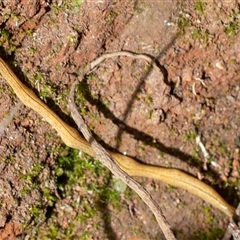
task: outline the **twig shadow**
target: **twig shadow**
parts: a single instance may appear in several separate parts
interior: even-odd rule
[[[85,99],[93,106],[94,106],[103,114],[106,119],[110,119],[115,125],[120,126],[116,135],[116,139],[120,139],[124,131],[132,135],[134,139],[135,139],[164,153],[177,158],[185,162],[189,165],[195,167],[199,167],[196,163],[196,159],[191,155],[177,148],[165,146],[162,142],[158,141],[151,136],[141,131],[126,124],[125,122],[131,110],[134,100],[140,91],[147,78],[151,73],[154,67],[150,67],[147,72],[141,77],[137,86],[132,94],[131,99],[128,103],[125,112],[122,116],[121,120],[114,115],[105,104],[100,101],[92,96],[86,78],[79,84],[84,84],[85,90],[83,94]],[[168,75],[167,71],[158,61],[163,55],[174,43],[180,34],[178,32],[166,47],[155,57],[147,55],[155,61],[162,72],[164,79],[164,83],[171,88],[171,94],[175,97],[181,102],[182,100],[179,96],[175,95],[173,89],[173,83],[168,79]],[[209,170],[209,174],[215,181],[219,180],[219,177],[217,173],[210,169]],[[207,183],[211,185],[216,189],[219,190],[219,185],[214,185],[208,182]],[[102,141],[103,146],[109,149],[112,148]],[[232,192],[231,187],[228,192]],[[225,189],[225,193],[223,195],[227,195]]]

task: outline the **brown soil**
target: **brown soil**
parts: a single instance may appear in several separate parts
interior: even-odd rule
[[[0,2],[0,49],[1,57],[10,64],[19,78],[36,91],[48,105],[67,121],[71,121],[68,116],[67,101],[70,86],[75,80],[80,71],[80,67],[106,52],[113,52],[124,50],[151,55],[158,61],[161,71],[151,71],[146,62],[122,57],[107,60],[83,82],[84,118],[104,146],[126,154],[140,161],[151,164],[177,168],[202,179],[211,185],[230,203],[236,206],[239,200],[240,96],[240,65],[239,4],[237,0],[204,2],[198,1],[179,1],[174,4],[170,1],[134,1],[130,0],[108,1],[64,1],[34,0],[30,5],[28,1],[6,1]],[[0,190],[0,239],[43,239],[38,232],[48,232],[50,224],[58,223],[59,231],[69,229],[72,221],[82,214],[81,208],[72,207],[78,196],[58,195],[58,186],[54,169],[58,156],[52,149],[63,148],[63,144],[53,129],[36,113],[22,105],[4,80],[0,81],[0,142]],[[149,179],[137,178],[158,201],[178,239],[221,239],[228,223],[228,218],[197,197],[180,189],[175,189],[163,183]],[[121,195],[120,203],[123,207],[116,209],[106,202],[103,209],[98,207],[98,212],[104,212],[109,218],[107,222],[101,214],[88,225],[71,227],[73,233],[67,238],[61,235],[61,239],[163,239],[160,231],[149,209],[132,193],[129,198]],[[198,134],[210,155],[210,159],[205,159],[195,139]],[[56,193],[57,199],[49,201],[43,193],[46,188],[52,193]],[[90,233],[87,238],[83,238],[83,233],[87,228]],[[28,211],[41,205],[40,212]]]

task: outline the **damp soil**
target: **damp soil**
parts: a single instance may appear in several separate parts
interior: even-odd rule
[[[56,0],[14,1],[0,1],[0,54],[22,81],[31,88],[65,121],[73,125],[67,105],[67,99],[71,85],[81,73],[81,67],[105,53],[124,50],[148,55],[157,61],[160,70],[153,69],[146,61],[122,57],[116,57],[105,61],[89,75],[85,77],[79,89],[83,117],[101,144],[105,147],[130,156],[139,161],[149,164],[180,169],[206,182],[218,191],[230,204],[237,206],[239,199],[240,98],[240,42],[239,27],[240,17],[238,1],[166,1],[134,1],[130,0],[108,1],[64,1]],[[0,88],[0,239],[139,239],[163,239],[162,234],[151,212],[134,193],[127,189],[125,193],[119,194],[119,205],[116,209],[106,198],[100,198],[100,204],[96,204],[96,214],[86,223],[76,224],[76,220],[86,210],[76,204],[80,198],[88,198],[81,185],[75,184],[75,190],[66,191],[69,179],[59,178],[55,167],[59,162],[59,155],[64,156],[65,147],[58,135],[37,113],[22,105],[5,80],[1,78]],[[225,232],[229,218],[199,198],[183,190],[174,188],[156,180],[138,177],[138,179],[158,202],[178,239],[221,239]],[[110,174],[108,181],[101,175],[96,184],[105,184],[113,179]],[[86,176],[89,182],[97,180],[90,174]],[[205,152],[196,141],[199,136]],[[95,203],[89,200],[89,206],[94,209]]]

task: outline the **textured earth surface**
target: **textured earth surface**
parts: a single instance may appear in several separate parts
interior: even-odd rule
[[[159,70],[152,70],[146,62],[125,57],[118,57],[106,60],[80,84],[77,102],[81,104],[81,112],[87,124],[105,147],[128,155],[139,161],[154,165],[178,168],[204,181],[213,187],[232,205],[237,206],[239,199],[240,95],[240,43],[239,27],[240,17],[238,0],[226,1],[149,1],[128,0],[108,1],[55,0],[13,1],[5,0],[0,2],[0,55],[12,68],[19,78],[36,92],[59,116],[72,125],[67,103],[70,86],[80,74],[80,68],[104,53],[125,50],[149,55],[158,62]],[[121,193],[117,192],[116,181],[100,164],[82,154],[81,159],[68,163],[66,159],[75,159],[78,153],[66,147],[51,126],[42,119],[38,114],[22,105],[5,80],[1,78],[0,85],[0,239],[127,239],[132,240],[163,239],[162,234],[151,212],[133,192],[124,188]],[[225,232],[229,219],[206,202],[183,190],[174,188],[158,181],[139,177],[138,179],[159,203],[175,234],[178,239],[221,239]],[[199,135],[205,152],[195,140]],[[73,175],[80,172],[81,176]]]

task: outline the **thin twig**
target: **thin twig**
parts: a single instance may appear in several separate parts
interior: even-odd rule
[[[69,106],[72,116],[78,127],[86,139],[91,145],[96,154],[97,159],[113,173],[117,177],[127,184],[131,188],[135,191],[148,206],[151,210],[155,216],[158,223],[166,239],[173,240],[177,238],[175,238],[170,226],[167,221],[160,208],[156,202],[146,190],[146,189],[141,186],[138,182],[131,177],[118,166],[107,151],[99,144],[97,142],[94,138],[88,127],[85,123],[76,106],[74,102],[74,91],[78,81],[72,85],[69,100]],[[88,73],[100,63],[107,58],[111,57],[120,56],[125,56],[144,59],[148,61],[152,61],[152,59],[144,55],[139,54],[135,54],[127,52],[118,52],[111,54],[103,55],[99,58],[94,61],[87,66],[82,74],[80,81],[81,81],[84,75]]]
[[[231,235],[232,236],[234,240],[240,240],[240,228],[239,224],[240,212],[240,204],[239,202],[237,209],[236,209],[234,217],[230,219],[230,223],[229,223],[227,231],[223,239],[223,240],[230,239]]]
[[[19,110],[21,108],[22,104],[19,100],[16,105],[12,108],[8,114],[0,123],[0,135],[3,135],[6,128],[12,120]]]

